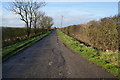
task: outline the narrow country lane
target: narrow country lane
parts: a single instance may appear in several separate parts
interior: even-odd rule
[[[63,45],[58,39],[57,33],[55,32],[52,33],[38,42],[26,49],[20,53],[10,58],[10,59],[3,63],[2,68],[3,68],[2,71],[3,78],[114,78],[114,76],[106,71],[100,67],[95,65],[96,64],[92,64],[86,60],[78,54],[74,53]]]

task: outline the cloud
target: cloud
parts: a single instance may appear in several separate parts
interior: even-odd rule
[[[95,16],[97,15],[91,11],[80,8],[76,5],[75,8],[73,5],[73,7],[70,5],[68,6],[58,6],[60,5],[56,6],[51,6],[49,5],[47,6],[43,8],[42,7],[42,11],[45,11],[47,15],[51,16],[53,18],[54,22],[54,27],[61,27],[61,16],[65,16],[63,18],[63,26],[66,26],[78,24],[82,24],[92,20],[100,19],[100,18],[99,16]],[[13,27],[13,26],[17,27],[19,26],[23,27],[24,26],[24,22],[19,19],[21,17],[17,15],[3,10],[4,11],[2,17],[2,26],[9,26]],[[72,7],[68,7],[70,6]]]
[[[58,14],[49,14],[49,16],[51,16],[53,18],[54,22],[54,27],[61,27],[61,20],[63,15],[63,20],[62,25],[63,23],[62,27],[69,26],[70,25],[83,24],[88,22],[92,20],[97,20],[101,18],[101,17],[94,15],[96,14],[90,13],[81,14],[79,13],[75,14],[71,14],[71,11],[60,11],[62,12],[58,12]],[[74,11],[74,10],[73,9],[73,11]]]
[[[52,2],[54,3],[49,3],[44,7],[39,10],[41,10],[46,12],[46,14],[52,17],[54,21],[54,26],[56,27],[60,27],[61,25],[61,16],[65,16],[63,18],[63,26],[67,26],[77,24],[82,24],[92,20],[97,20],[103,17],[106,17],[112,14],[114,15],[117,12],[113,10],[115,9],[116,10],[115,8],[116,3],[112,6],[110,6],[114,3],[105,3],[102,6],[100,5],[104,3],[100,3],[101,4],[95,3],[71,3],[73,2],[69,3],[70,2],[66,3],[68,2],[63,3],[65,2],[61,3],[56,3]],[[2,22],[4,27],[5,26],[22,26],[22,27],[24,26],[24,22],[23,22],[18,18],[20,17],[12,13],[9,12],[11,11],[7,11],[3,9]],[[6,5],[5,3],[4,5]],[[0,14],[1,16],[1,12]]]
[[[62,24],[63,27],[71,25],[83,24],[88,22],[92,20],[97,20],[101,18],[103,18],[99,15],[98,15],[94,12],[88,9],[82,8],[80,8],[76,5],[72,7],[72,4],[70,8],[70,4],[69,6],[45,6],[47,7],[43,8],[43,11],[45,11],[47,15],[51,16],[53,18],[54,22],[53,28],[54,27],[61,27],[61,16],[65,16],[63,18],[63,26]]]
[[[2,26],[13,27],[23,27],[24,26],[24,22],[20,20],[20,16],[16,15],[12,13],[11,13],[7,14],[8,15],[4,14],[6,15],[2,14]]]
[[[54,27],[61,27],[61,16],[63,16],[63,26],[62,24],[63,27],[71,25],[80,24],[81,24],[85,23],[91,20],[97,20],[95,19],[100,18],[98,17],[94,14],[90,12],[82,12],[82,13],[76,10],[71,10],[68,9],[64,10],[57,10],[56,13],[52,13],[50,14],[46,13],[53,18],[54,22]],[[2,26],[15,27],[24,27],[24,22],[20,20],[20,16],[18,15],[12,14],[14,13],[10,13],[7,15],[2,15]]]
[[[67,26],[77,24],[82,24],[87,22],[91,20],[95,20],[96,18],[95,14],[89,13],[83,14],[85,13],[81,14],[79,13],[75,14],[71,14],[71,11],[69,10],[63,10],[65,11],[61,10],[61,12],[59,9],[59,11],[53,14],[47,14],[52,17],[54,21],[54,26],[59,27],[61,27],[61,16],[63,16],[63,26]],[[24,27],[24,22],[19,19],[21,17],[12,13],[7,14],[9,15],[2,15],[2,26],[15,27]]]
[[[47,2],[119,2],[119,0],[44,0]],[[15,0],[1,0],[1,2],[13,2]],[[42,0],[36,0],[39,2],[40,1],[44,1]],[[26,0],[24,1],[28,1],[30,0]]]

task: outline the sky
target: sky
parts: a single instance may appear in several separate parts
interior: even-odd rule
[[[40,9],[42,11],[46,13],[46,15],[51,16],[53,19],[54,24],[53,27],[61,27],[61,19],[62,17],[60,16],[63,16],[63,20],[62,23],[63,23],[62,27],[65,27],[71,25],[83,24],[88,22],[92,20],[98,20],[102,18],[107,17],[113,16],[118,14],[118,3],[116,2],[47,2],[47,5],[44,7]],[[2,7],[0,7],[0,12],[3,12],[1,13],[0,14],[1,19],[2,17],[2,25],[0,25],[0,26],[17,27],[24,27],[24,22],[19,19],[21,17],[13,13],[5,8],[5,7],[10,4],[7,2],[2,2]]]

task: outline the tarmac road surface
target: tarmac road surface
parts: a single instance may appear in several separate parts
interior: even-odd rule
[[[73,52],[64,46],[58,39],[57,33],[55,32],[53,32],[46,37],[41,40],[33,45],[29,47],[20,53],[12,57],[5,62],[3,63],[2,68],[2,74],[3,78],[114,78],[114,76],[106,71],[100,67],[94,64],[92,64],[81,56],[80,54],[77,54]]]

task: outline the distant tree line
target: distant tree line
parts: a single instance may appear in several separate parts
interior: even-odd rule
[[[76,25],[69,26],[64,28],[60,28],[60,30],[72,37],[76,38],[76,39],[86,43],[87,44],[88,44],[99,49],[101,49],[107,51],[119,51],[120,47],[119,49],[119,39],[120,41],[119,34],[120,26],[117,26],[120,25],[120,23],[119,25],[118,22],[119,18],[120,20],[120,16],[114,16],[112,17],[108,17],[100,19],[102,20],[96,21],[91,21],[86,24]]]

